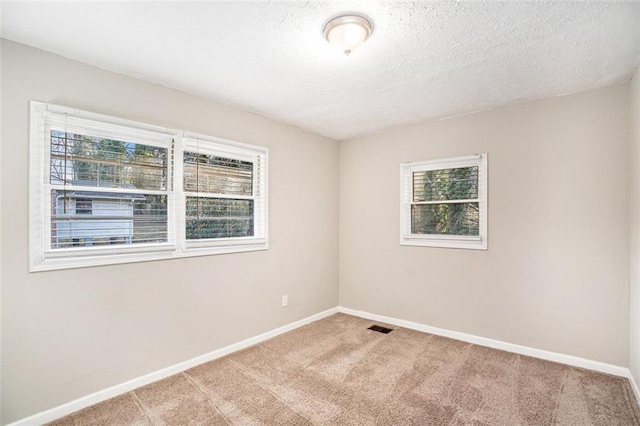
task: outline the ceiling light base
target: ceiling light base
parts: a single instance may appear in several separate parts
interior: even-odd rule
[[[326,40],[333,46],[340,49],[347,57],[354,50],[364,43],[364,41],[372,34],[372,26],[370,21],[362,16],[350,14],[342,15],[332,19],[326,23],[323,29],[323,33]]]

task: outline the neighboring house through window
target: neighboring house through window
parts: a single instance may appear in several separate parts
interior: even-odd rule
[[[200,135],[195,135],[44,103],[32,102],[31,133],[31,271],[253,250],[267,249],[267,149]]]
[[[401,165],[401,245],[475,249],[487,249],[487,154],[430,161],[406,163]]]
[[[145,200],[145,196],[141,194],[121,192],[76,191],[64,189],[54,191],[56,210],[52,215],[51,242],[52,248],[61,248],[73,246],[113,245],[115,240],[130,244],[134,243],[134,218],[137,233],[136,238],[140,237],[140,229],[143,225],[141,216],[134,217],[135,205]],[[91,182],[76,180],[71,180],[69,187],[89,186]],[[124,185],[130,189],[134,189],[133,185]]]

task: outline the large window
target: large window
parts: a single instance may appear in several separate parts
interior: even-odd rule
[[[39,102],[32,102],[31,127],[30,247],[32,271],[190,256],[267,249],[267,149],[129,121]]]
[[[482,154],[475,156],[430,161],[401,164],[401,245],[408,245],[476,249],[487,249],[487,154]]]

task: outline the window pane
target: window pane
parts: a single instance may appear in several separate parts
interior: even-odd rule
[[[51,165],[50,182],[54,184],[59,183],[75,184],[74,185],[157,190],[166,190],[167,182],[167,149],[131,142],[127,142],[58,131],[51,131]]]
[[[167,196],[118,193],[105,193],[81,191],[52,190],[51,195],[51,249],[121,244],[158,243],[167,242]]]
[[[479,203],[442,203],[444,204],[411,205],[411,234],[465,235],[479,236]]]
[[[254,200],[249,200],[186,197],[186,239],[204,239],[254,236]]]
[[[413,202],[465,199],[474,199],[478,198],[478,166],[472,167],[413,172]]]
[[[75,213],[79,215],[80,214],[92,214],[92,199],[90,199],[76,198],[75,203]]]
[[[221,157],[190,152],[184,152],[184,191],[201,192],[216,194],[241,195],[248,196],[253,195],[253,162],[243,161]]]

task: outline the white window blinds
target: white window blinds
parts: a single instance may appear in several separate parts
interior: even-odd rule
[[[184,139],[183,150],[183,178],[185,221],[185,236],[188,247],[198,247],[204,244],[219,244],[220,242],[228,244],[263,244],[266,240],[266,177],[266,151],[235,145],[226,144],[217,139],[198,137],[189,137]]]
[[[68,248],[171,243],[168,216],[170,165],[169,167],[171,139],[166,139],[162,147],[145,144],[135,141],[92,136],[92,132],[85,130],[81,133],[76,129],[65,128],[52,124],[47,132],[50,142],[49,180],[47,185],[51,191],[51,202],[50,241],[44,243],[53,250]]]
[[[31,271],[196,255],[263,249],[267,248],[267,218],[266,182],[267,149],[204,136],[187,137],[181,132],[54,105],[32,102],[31,133],[31,220]]]

